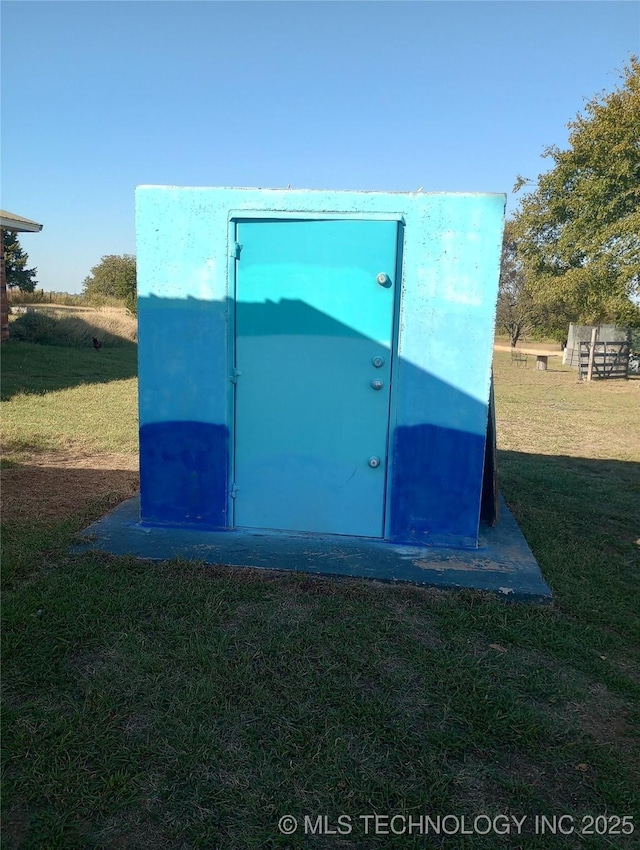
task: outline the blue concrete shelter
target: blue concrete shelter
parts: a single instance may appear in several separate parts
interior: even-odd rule
[[[141,525],[199,530],[265,530],[365,538],[415,546],[474,549],[478,546],[496,305],[505,202],[504,194],[401,193],[143,186],[136,191],[139,346]]]

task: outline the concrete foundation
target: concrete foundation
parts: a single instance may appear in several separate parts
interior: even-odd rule
[[[506,505],[501,499],[500,521],[496,527],[481,525],[478,549],[468,550],[392,544],[379,539],[252,529],[246,530],[210,531],[144,525],[140,523],[139,497],[134,497],[83,531],[80,542],[73,549],[73,553],[96,552],[154,560],[185,559],[212,564],[276,570],[288,570],[321,575],[354,577],[454,589],[472,589],[493,593],[506,600],[544,604],[551,602],[552,594],[525,539]]]

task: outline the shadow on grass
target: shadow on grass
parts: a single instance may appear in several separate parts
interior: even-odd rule
[[[589,614],[608,627],[623,635],[640,632],[637,611],[640,589],[640,463],[564,456],[551,456],[510,451],[498,451],[499,484],[505,499],[515,516],[559,604]]]
[[[229,850],[312,846],[308,843],[278,843],[277,820],[285,812],[341,811],[346,798],[349,812],[471,812],[511,810],[521,815],[569,813],[577,824],[587,811],[633,811],[637,795],[637,617],[634,600],[639,571],[633,567],[634,494],[640,473],[639,464],[500,452],[501,484],[548,576],[559,586],[559,606],[542,609],[502,605],[476,594],[438,594],[418,588],[211,567],[181,561],[154,563],[91,554],[68,556],[70,537],[100,506],[91,503],[72,520],[36,524],[41,515],[10,523],[2,532],[15,583],[3,603],[7,846],[77,848],[96,846],[165,848],[223,846]],[[36,486],[79,490],[89,500],[98,495],[89,478],[99,473],[108,479],[120,470],[74,469],[68,486],[52,468]],[[473,850],[513,847],[513,836],[473,836]],[[583,848],[581,835],[541,845],[527,838],[523,846]],[[385,833],[345,845],[384,850],[390,846]],[[34,464],[22,467],[26,479],[37,471]],[[422,837],[405,846],[425,847]]]
[[[2,505],[3,583],[5,590],[38,571],[43,561],[48,562],[53,551],[57,550],[59,557],[64,557],[71,538],[78,530],[87,526],[133,495],[140,484],[135,462],[130,465],[135,468],[98,468],[87,458],[87,467],[43,466],[34,461],[27,463],[13,462],[2,465]],[[76,460],[80,465],[84,460],[80,458]],[[47,557],[41,555],[46,551]]]
[[[3,463],[2,488],[3,520],[49,521],[84,515],[89,505],[106,499],[105,509],[109,509],[133,495],[139,489],[139,480],[136,455],[128,455],[122,468],[115,469],[98,466],[96,462],[101,457],[93,455],[86,458],[69,458],[69,465],[43,465],[17,462]],[[113,458],[107,454],[104,459]]]
[[[99,351],[94,350],[90,341],[85,346],[68,346],[39,344],[10,339],[2,344],[2,383],[1,400],[6,401],[18,394],[29,394],[42,395],[46,393],[70,388],[85,384],[103,383],[134,378],[137,374],[137,344],[123,340],[116,345],[104,344]]]
[[[507,503],[514,514],[559,604],[565,609],[588,610],[600,622],[620,633],[638,630],[637,601],[640,596],[640,515],[637,496],[640,489],[640,463],[499,451],[498,456],[499,485]],[[3,473],[4,519],[49,521],[83,513],[89,503],[106,497],[109,508],[132,495],[138,487],[137,469],[95,469],[95,458],[87,458],[87,468],[82,467],[82,459],[73,467],[45,467],[35,463],[11,465]]]

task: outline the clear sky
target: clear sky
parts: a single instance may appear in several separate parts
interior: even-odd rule
[[[516,205],[511,190],[518,174],[533,178],[550,166],[540,155],[547,145],[567,146],[567,124],[593,95],[618,85],[618,72],[633,53],[640,53],[640,4],[636,2],[463,2],[331,2],[271,2],[267,0],[220,2],[73,2],[7,0],[2,3],[2,208],[45,224],[42,233],[21,235],[21,242],[38,271],[38,285],[47,290],[80,292],[83,280],[104,254],[135,253],[134,188],[139,184],[284,187],[408,191],[503,191],[509,193],[509,211]]]

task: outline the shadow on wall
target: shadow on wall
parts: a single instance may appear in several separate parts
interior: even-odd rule
[[[194,299],[160,299],[153,296],[139,299],[140,379],[140,458],[143,519],[148,523],[189,525],[212,529],[229,527],[228,506],[229,391],[231,386],[226,356],[227,318],[235,308],[235,301],[217,302]],[[389,449],[392,459],[390,540],[437,545],[474,546],[478,527],[488,406],[402,358],[394,365],[393,386],[403,390],[390,426]],[[340,415],[348,406],[357,386],[369,386],[369,371],[361,366],[377,355],[390,362],[390,349],[299,299],[238,304],[235,320],[243,328],[243,337],[270,337],[282,353],[277,382],[273,374],[262,376],[268,402],[254,411],[262,429],[269,429],[269,410],[277,410],[290,394],[299,392],[295,426],[307,436],[309,461],[304,473],[308,482],[323,474],[327,463],[317,421],[339,430],[338,442],[353,424]],[[352,475],[353,461],[343,469],[345,482]],[[318,379],[325,375],[339,375],[338,381]],[[240,382],[252,377],[243,372]]]

